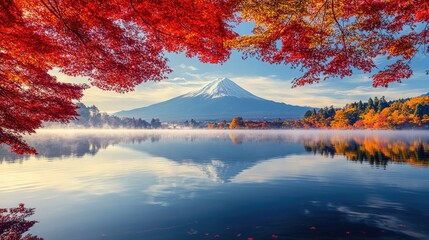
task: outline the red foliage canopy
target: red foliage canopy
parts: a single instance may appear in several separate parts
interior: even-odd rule
[[[187,56],[198,56],[201,61],[215,63],[226,61],[231,51],[223,47],[225,41],[236,36],[227,22],[232,20],[236,1],[172,0],[128,0],[101,1],[87,0],[5,0],[0,2],[0,143],[5,143],[11,146],[13,151],[19,153],[36,153],[34,149],[25,144],[21,135],[32,133],[45,121],[54,121],[65,122],[76,117],[75,107],[73,101],[82,98],[82,90],[87,86],[57,82],[56,78],[47,74],[50,69],[59,68],[61,72],[71,76],[86,76],[93,85],[105,90],[113,90],[119,92],[130,91],[139,83],[151,80],[160,81],[171,71],[167,65],[167,60],[163,55],[164,51],[177,52],[186,52]]]

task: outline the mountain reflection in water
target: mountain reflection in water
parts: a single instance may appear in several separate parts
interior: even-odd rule
[[[198,130],[192,131],[106,131],[94,133],[90,131],[81,131],[77,132],[69,131],[64,134],[57,134],[53,131],[46,131],[28,138],[29,144],[37,149],[38,153],[37,158],[47,158],[52,159],[70,157],[82,157],[86,155],[94,155],[112,145],[125,144],[130,148],[157,156],[164,157],[176,161],[192,161],[198,163],[215,159],[224,162],[241,159],[243,151],[246,156],[246,161],[253,162],[296,154],[303,154],[307,152],[312,152],[330,157],[341,155],[345,156],[348,160],[360,162],[367,162],[372,165],[385,167],[390,163],[404,163],[414,166],[429,167],[429,135],[424,131],[327,131],[320,130],[312,131],[205,131]],[[11,162],[22,162],[30,157],[27,155],[19,155],[11,153],[8,147],[0,144],[0,164],[4,161]],[[146,142],[156,142],[159,144],[147,146],[138,144]],[[234,151],[234,145],[241,145],[240,151]]]
[[[428,211],[429,188],[428,167],[429,141],[427,131],[331,131],[310,130],[304,131],[209,131],[205,130],[179,131],[154,130],[70,131],[42,131],[26,140],[40,152],[37,156],[11,154],[4,145],[0,152],[0,208],[14,207],[21,202],[38,210],[33,218],[39,221],[31,230],[32,234],[49,239],[73,240],[118,239],[285,239],[429,239]]]

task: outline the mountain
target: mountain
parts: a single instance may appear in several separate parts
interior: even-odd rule
[[[262,98],[256,96],[241,87],[231,80],[226,78],[218,79],[208,84],[201,89],[196,91],[191,92],[187,94],[180,96],[181,97],[189,98],[190,97],[201,97],[207,99],[213,99],[225,97],[231,97],[242,98],[262,100]]]
[[[286,104],[264,99],[255,95],[244,89],[231,80],[226,78],[222,78],[214,81],[206,85],[202,89],[185,94],[160,103],[155,104],[145,107],[115,113],[116,116],[123,117],[133,117],[146,119],[159,118],[164,121],[177,121],[193,119],[198,120],[231,120],[234,116],[239,116],[249,120],[274,119],[280,118],[283,119],[297,119],[302,118],[305,112],[312,108]]]
[[[421,95],[424,96],[429,96],[429,91],[428,93]]]

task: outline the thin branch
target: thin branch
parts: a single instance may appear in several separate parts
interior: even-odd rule
[[[345,33],[342,26],[341,25],[337,19],[335,12],[334,0],[331,0],[331,7],[334,20],[337,24],[341,33],[343,44],[344,49],[346,54],[346,56],[348,56],[348,52],[346,43],[345,38]]]

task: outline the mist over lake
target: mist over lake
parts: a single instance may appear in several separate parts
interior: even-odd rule
[[[28,143],[38,149],[38,155],[15,155],[5,146],[0,146],[0,208],[14,207],[21,203],[36,209],[36,214],[32,218],[39,221],[30,232],[46,239],[261,239],[294,239],[319,237],[325,239],[429,239],[429,210],[427,203],[429,196],[429,135],[427,131],[338,131],[316,130],[148,130],[43,130],[27,138]]]

